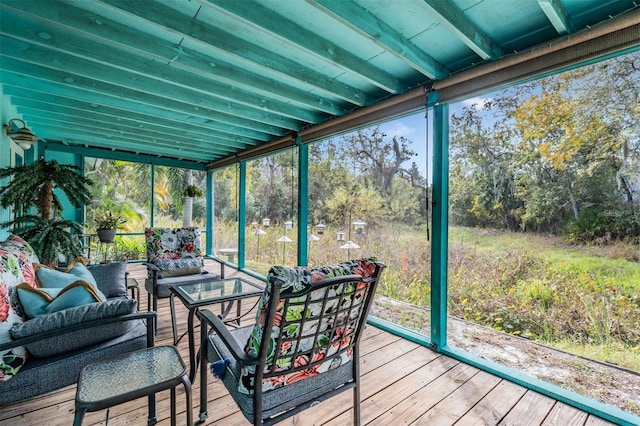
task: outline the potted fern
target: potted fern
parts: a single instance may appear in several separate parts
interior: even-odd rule
[[[64,256],[68,259],[81,255],[81,246],[79,237],[83,232],[83,228],[78,222],[61,218],[62,204],[54,188],[63,192],[73,207],[80,208],[91,200],[89,187],[92,183],[89,179],[81,175],[78,167],[66,164],[61,164],[54,160],[47,161],[40,159],[30,164],[0,169],[0,178],[13,178],[0,189],[0,205],[4,208],[13,207],[14,219],[0,225],[11,227],[13,233],[22,237],[31,245],[42,263],[51,266],[56,266],[60,255]],[[36,214],[33,213],[32,208],[36,209]]]
[[[126,222],[120,215],[114,214],[110,211],[106,211],[105,213],[96,220],[96,230],[99,240],[104,243],[113,243],[117,232],[118,227]]]
[[[183,226],[187,227],[191,225],[192,221],[193,205],[193,200],[195,197],[199,197],[203,196],[203,192],[200,187],[193,184],[189,184],[183,191],[183,205],[184,209],[183,214]]]

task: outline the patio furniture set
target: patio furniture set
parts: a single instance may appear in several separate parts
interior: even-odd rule
[[[137,283],[127,279],[125,262],[86,266],[81,262],[72,262],[64,272],[42,266],[28,245],[15,235],[0,244],[2,286],[0,337],[3,375],[0,379],[0,406],[27,399],[77,382],[74,425],[80,425],[86,412],[104,410],[115,405],[143,397],[148,397],[148,425],[156,424],[155,393],[169,389],[171,397],[171,422],[176,425],[176,387],[182,384],[185,391],[187,424],[193,424],[191,387],[200,365],[200,421],[207,419],[207,384],[210,371],[222,381],[246,418],[254,424],[272,424],[339,393],[352,389],[354,400],[354,424],[359,424],[358,343],[384,265],[371,258],[314,268],[273,266],[264,287],[240,278],[225,279],[223,274],[203,273],[199,229],[184,228],[150,228],[146,230],[149,275],[144,284],[149,295],[147,312],[138,312],[134,291]],[[189,343],[189,371],[175,346],[154,346],[157,298],[170,298],[174,344],[187,334]],[[188,310],[187,331],[178,337],[174,303],[175,296]],[[256,299],[255,320],[251,325],[241,327],[242,300]],[[198,321],[200,326],[200,340],[196,341]],[[219,315],[210,311],[217,304]]]

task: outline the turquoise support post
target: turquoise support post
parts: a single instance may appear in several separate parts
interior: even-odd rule
[[[206,175],[206,210],[207,214],[206,219],[206,232],[207,234],[205,250],[205,254],[213,255],[214,239],[215,238],[214,231],[214,201],[215,197],[214,190],[214,175],[212,170],[207,170]]]
[[[298,148],[298,237],[297,245],[298,251],[297,255],[298,259],[298,264],[305,266],[308,264],[308,245],[307,241],[308,207],[308,144],[302,144],[302,140],[299,136],[296,141]]]
[[[155,168],[154,164],[150,164],[150,195],[151,193],[150,202],[150,227],[154,227],[155,221],[154,217],[155,207],[155,198],[154,194],[155,180]]]
[[[432,209],[433,236],[431,250],[431,343],[436,350],[440,350],[447,345],[447,273],[448,229],[448,178],[449,168],[448,151],[449,147],[448,132],[448,104],[437,104],[437,93],[431,93],[428,99],[428,105],[433,105],[433,181],[432,196],[433,200]]]
[[[238,268],[245,268],[245,248],[246,228],[245,224],[246,220],[246,175],[247,166],[246,161],[240,161],[239,168],[238,196],[237,194],[238,202]]]

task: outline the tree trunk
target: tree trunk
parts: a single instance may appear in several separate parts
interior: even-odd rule
[[[53,194],[53,187],[51,182],[48,181],[43,184],[41,191],[41,196],[39,208],[41,217],[47,219],[51,219],[52,214]]]

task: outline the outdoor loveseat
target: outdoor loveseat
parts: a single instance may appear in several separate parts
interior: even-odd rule
[[[11,236],[0,244],[0,406],[28,399],[76,383],[81,369],[90,362],[148,347],[153,345],[153,320],[155,312],[138,312],[137,301],[128,297],[125,274],[126,264],[121,262],[86,267],[80,262],[71,262],[65,273],[38,265],[38,259],[30,246],[17,236]],[[97,296],[105,301],[91,300]]]

